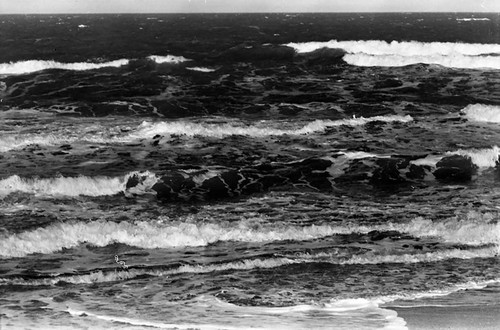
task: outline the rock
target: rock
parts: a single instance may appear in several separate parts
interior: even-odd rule
[[[439,161],[436,165],[437,169],[433,173],[437,180],[445,182],[466,182],[471,180],[473,175],[476,173],[478,167],[473,163],[470,157],[459,155],[454,155],[445,157]]]
[[[399,87],[403,85],[403,83],[401,80],[392,78],[391,78],[383,80],[379,81],[378,81],[374,84],[374,88],[377,89],[388,88],[392,88]]]

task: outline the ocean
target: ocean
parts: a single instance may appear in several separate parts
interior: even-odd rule
[[[0,15],[0,329],[20,329],[496,329],[500,321],[500,14],[434,13],[349,13],[341,14],[167,14],[131,15]]]

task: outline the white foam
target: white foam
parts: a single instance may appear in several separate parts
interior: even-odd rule
[[[415,55],[411,56],[393,55],[380,55],[358,54],[347,54],[343,56],[344,61],[352,65],[361,66],[400,67],[419,63],[426,64],[434,64],[446,67],[453,68],[478,69],[488,68],[493,69],[500,69],[500,56],[485,56],[451,55]]]
[[[462,110],[466,118],[471,121],[481,122],[485,122],[500,123],[500,106],[489,105],[479,104],[470,104]],[[500,58],[498,58],[499,63],[500,62]]]
[[[214,72],[217,70],[215,69],[203,67],[186,67],[187,70],[202,72],[207,73]]]
[[[394,115],[390,116],[378,116],[366,118],[362,117],[349,119],[337,120],[316,120],[296,129],[282,129],[266,126],[266,122],[262,122],[258,125],[246,126],[237,126],[228,123],[224,124],[219,124],[197,123],[184,121],[166,122],[157,122],[153,123],[145,122],[130,136],[137,138],[150,138],[156,135],[172,135],[203,136],[216,137],[220,138],[232,135],[242,135],[256,137],[288,135],[301,135],[322,132],[329,127],[333,127],[345,125],[350,126],[360,126],[373,121],[396,122],[409,122],[413,120],[411,116],[407,115],[405,116]]]
[[[156,181],[154,174],[147,172],[133,172],[126,175],[118,177],[89,177],[85,176],[71,177],[39,178],[22,178],[17,175],[13,175],[1,180],[0,181],[0,198],[16,192],[31,193],[40,196],[67,196],[71,197],[82,196],[97,196],[114,195],[119,193],[125,191],[127,181],[130,176],[137,174],[148,177],[151,180],[145,180],[131,193],[134,193],[140,189],[144,191],[153,185]]]
[[[147,58],[159,64],[166,63],[178,64],[183,62],[190,61],[190,59],[188,59],[182,56],[166,55],[167,56],[151,55]]]
[[[46,61],[42,60],[32,60],[15,62],[5,63],[0,63],[0,74],[5,74],[9,75],[16,74],[22,74],[35,72],[50,69],[57,69],[78,71],[93,70],[108,67],[118,67],[126,65],[129,63],[129,59],[120,59],[112,61],[100,63],[83,62],[67,63],[63,63],[50,60]]]
[[[445,42],[418,42],[416,41],[404,42],[393,41],[389,43],[384,41],[377,40],[355,41],[342,41],[333,40],[326,42],[318,42],[290,43],[286,45],[293,48],[299,53],[311,52],[321,48],[340,48],[347,52],[343,58],[348,64],[359,66],[377,66],[394,67],[403,66],[420,63],[429,64],[438,64],[446,67],[475,69],[486,68],[500,69],[500,61],[498,56],[491,56],[491,54],[500,54],[500,44],[457,43]]]

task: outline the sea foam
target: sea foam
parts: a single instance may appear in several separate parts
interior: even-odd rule
[[[108,67],[119,67],[129,64],[129,59],[119,59],[117,60],[100,63],[85,62],[65,63],[58,62],[49,60],[50,61],[38,60],[31,60],[6,63],[0,63],[0,74],[12,75],[13,74],[23,74],[35,72],[50,69],[55,69],[79,71],[92,70]]]
[[[500,123],[500,106],[479,104],[471,104],[462,109],[462,112],[468,120],[472,121],[481,122],[485,122]],[[498,57],[496,61],[500,62],[500,57]]]
[[[432,64],[436,64],[448,67],[461,68],[469,68],[473,69],[484,68],[500,69],[500,62],[497,56],[491,56],[494,54],[500,54],[500,44],[455,43],[447,42],[418,42],[416,41],[404,42],[393,41],[389,43],[385,41],[376,40],[356,41],[342,41],[332,40],[327,42],[318,42],[290,43],[285,45],[293,48],[299,53],[311,52],[323,48],[333,48],[342,49],[347,52],[343,58],[348,64],[359,66],[402,66],[419,63]]]

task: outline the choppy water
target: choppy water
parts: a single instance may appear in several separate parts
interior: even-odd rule
[[[492,311],[499,307],[500,197],[498,159],[500,152],[500,19],[498,14],[322,14],[216,15],[0,16],[0,328],[85,329],[199,328],[204,329],[404,329],[412,325],[401,312],[426,307]],[[484,319],[481,328],[495,328],[495,320]]]

